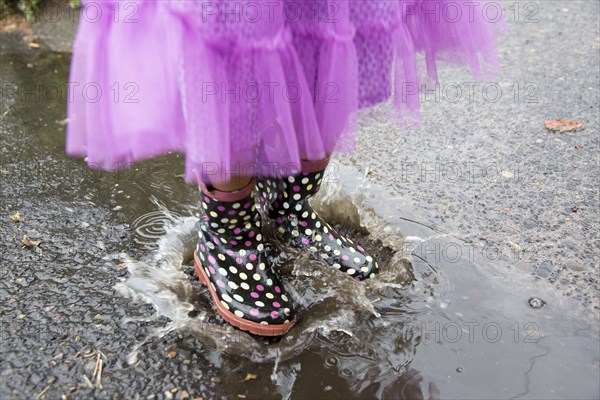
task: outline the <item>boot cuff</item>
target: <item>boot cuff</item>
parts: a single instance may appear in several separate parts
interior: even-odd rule
[[[252,178],[252,180],[244,187],[236,191],[228,192],[218,190],[211,186],[207,187],[202,181],[198,180],[198,184],[202,192],[211,198],[215,200],[226,202],[234,202],[239,201],[251,194],[255,186],[256,178]]]

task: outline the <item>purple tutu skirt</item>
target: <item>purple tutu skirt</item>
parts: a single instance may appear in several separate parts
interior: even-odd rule
[[[251,0],[217,1],[171,0],[83,1],[79,30],[75,41],[69,87],[67,141],[67,154],[86,157],[89,166],[110,170],[119,169],[133,162],[171,152],[185,153],[185,181],[207,180],[224,181],[231,175],[288,175],[297,171],[301,159],[321,160],[336,150],[347,152],[353,151],[356,114],[359,109],[392,99],[399,116],[411,115],[418,119],[419,97],[418,54],[424,55],[428,78],[437,79],[436,60],[469,66],[476,78],[481,78],[483,71],[496,71],[495,34],[504,27],[499,6],[495,3],[446,0],[380,0],[363,1],[305,0],[261,1]]]

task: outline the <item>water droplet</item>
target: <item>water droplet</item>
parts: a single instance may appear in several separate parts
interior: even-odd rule
[[[331,367],[337,365],[338,359],[332,356],[330,356],[325,359],[325,364],[327,367]]]
[[[536,297],[531,297],[528,301],[529,304],[532,308],[537,309],[541,308],[546,305],[546,302]]]
[[[353,376],[353,371],[348,368],[343,368],[340,372],[343,377],[350,378]]]

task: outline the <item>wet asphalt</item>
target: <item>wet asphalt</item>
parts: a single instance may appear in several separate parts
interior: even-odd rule
[[[479,85],[464,71],[446,69],[440,77],[441,87],[421,96],[424,108],[421,127],[413,131],[399,132],[387,123],[385,111],[370,111],[366,113],[357,152],[349,160],[372,179],[387,183],[400,213],[413,216],[415,220],[474,241],[484,239],[508,250],[516,245],[530,254],[525,258],[532,271],[565,295],[574,297],[598,313],[599,222],[599,79],[600,45],[598,15],[600,3],[591,1],[540,1],[532,3],[503,3],[509,25],[508,34],[499,41],[498,53],[502,69],[501,76]],[[545,128],[544,121],[557,118],[572,118],[585,122],[585,129],[571,134],[553,133]],[[514,6],[522,12],[518,16]]]
[[[564,314],[564,329],[544,332],[553,338],[582,335],[586,339],[572,347],[589,356],[580,364],[561,365],[563,340],[547,344],[550,363],[534,362],[546,353],[531,355],[531,374],[524,376],[525,390],[506,391],[490,384],[489,391],[475,391],[477,374],[462,382],[459,376],[486,364],[471,354],[447,379],[433,347],[421,346],[421,357],[382,393],[384,398],[408,398],[468,396],[473,398],[556,397],[599,398],[600,354],[598,342],[600,243],[599,144],[600,50],[599,3],[594,1],[503,2],[510,30],[498,43],[503,73],[489,86],[477,85],[465,70],[445,69],[440,78],[442,86],[423,97],[422,126],[403,132],[390,123],[386,106],[364,112],[356,154],[338,157],[339,171],[354,167],[359,177],[380,187],[382,208],[396,215],[404,236],[426,238],[434,232],[478,253],[473,258],[487,260],[485,277],[497,277],[504,293],[518,293],[513,302],[526,306],[532,296],[546,303],[535,317],[548,320]],[[197,192],[181,180],[182,159],[176,155],[141,163],[134,169],[111,174],[87,169],[82,161],[64,156],[65,86],[76,19],[69,16],[58,21],[33,24],[35,47],[31,48],[20,33],[0,33],[2,95],[0,101],[1,170],[0,267],[1,319],[0,399],[58,398],[255,398],[252,373],[269,375],[274,365],[267,363],[250,370],[245,367],[226,372],[199,337],[177,330],[147,339],[152,330],[164,326],[166,317],[153,318],[153,306],[123,297],[113,289],[129,275],[120,253],[143,259],[148,249],[139,229],[152,219],[156,199],[176,214],[193,215]],[[338,380],[323,383],[324,368],[278,379],[276,386],[301,382],[306,386],[291,393],[293,398],[381,398]],[[477,282],[477,274],[445,272],[466,279],[448,285],[458,287],[474,284],[483,307],[495,308],[513,322],[525,323],[501,303],[486,305],[486,289],[491,297],[499,283]],[[584,121],[585,129],[570,133],[555,133],[544,128],[544,120],[567,117]],[[457,267],[443,248],[414,247],[410,251],[417,259],[437,260],[447,268]],[[135,343],[145,342],[142,354],[132,365],[128,357]],[[485,345],[478,357],[503,357]],[[570,388],[568,392],[541,390],[553,384]],[[570,375],[571,368],[589,371],[579,377]],[[224,388],[222,382],[239,382],[239,386]],[[494,370],[498,381],[502,381],[502,370]],[[276,391],[267,398],[282,398]]]

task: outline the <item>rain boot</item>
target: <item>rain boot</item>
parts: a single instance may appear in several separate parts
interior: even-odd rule
[[[229,323],[241,329],[257,335],[266,336],[279,336],[285,334],[295,323],[295,314],[293,304],[276,274],[270,266],[266,255],[260,217],[254,201],[255,178],[245,188],[234,192],[222,192],[199,183],[202,198],[201,204],[204,214],[199,221],[199,242],[195,254],[195,272],[201,282],[207,286],[218,313]]]
[[[377,262],[359,245],[340,234],[319,216],[317,212],[311,207],[309,199],[319,191],[328,159],[317,161],[302,161],[301,171],[299,175],[280,178],[261,178],[257,185],[259,190],[260,202],[266,214],[276,222],[278,231],[292,246],[307,249],[317,258],[321,259],[329,265],[348,274],[353,278],[358,281],[374,277],[379,268]]]

